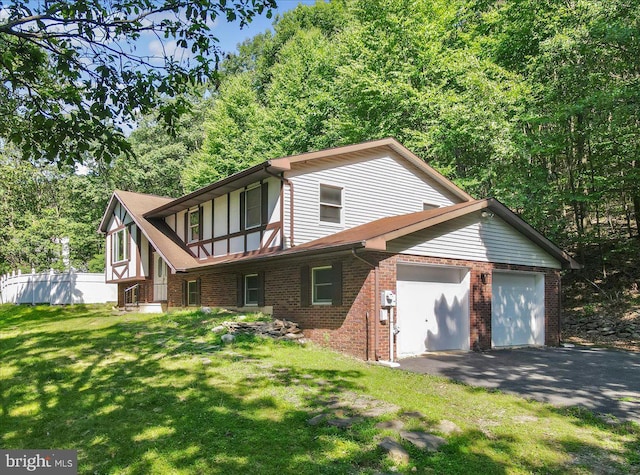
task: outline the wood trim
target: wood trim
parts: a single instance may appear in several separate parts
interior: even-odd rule
[[[142,268],[141,242],[141,230],[139,226],[136,226],[136,235],[135,239],[136,245],[136,253],[137,261],[136,272],[136,276],[143,277]]]
[[[200,258],[200,251],[202,251],[205,255],[206,257],[210,257],[211,255],[207,250],[205,246],[206,243],[202,244],[198,244],[198,255]],[[211,241],[212,247],[213,245],[213,243]],[[212,253],[213,251],[213,247],[212,248]]]
[[[106,235],[107,236],[109,236],[121,230],[126,228],[127,226],[123,224],[121,224],[121,225],[114,229],[107,232]]]
[[[280,181],[280,192],[279,196],[280,206],[280,233],[281,239],[280,238],[281,245],[282,250],[285,248],[284,237],[285,239],[284,232],[284,189],[285,183],[282,181]]]
[[[266,243],[263,246],[261,243],[260,249],[268,249],[273,241],[275,240],[275,238],[280,232],[282,228],[280,227],[275,227],[277,228],[273,228],[273,231]]]
[[[127,274],[127,278],[137,278],[135,277],[129,277],[128,274],[129,266],[127,265],[117,266],[121,268],[121,272],[118,272],[118,268],[116,267],[112,267],[112,274],[116,276],[118,281],[125,278],[125,274]]]
[[[226,226],[227,232],[225,237],[227,241],[226,252],[227,255],[230,254],[230,235],[231,205],[230,200],[231,202],[231,193],[227,193],[227,227]],[[215,240],[214,243],[216,242]]]

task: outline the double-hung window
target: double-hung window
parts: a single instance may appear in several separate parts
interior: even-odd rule
[[[320,201],[319,206],[320,222],[323,223],[342,224],[343,197],[343,189],[339,187],[320,184]]]
[[[199,207],[195,209],[189,210],[188,215],[188,242],[192,242],[200,240],[200,212]]]
[[[261,186],[256,186],[245,191],[245,214],[244,219],[245,225],[245,229],[255,228],[261,225]]]
[[[325,305],[342,306],[342,265],[341,261],[335,261],[330,264],[312,267],[305,265],[301,266],[300,285],[300,289],[301,307],[307,307],[314,305]]]
[[[112,234],[112,262],[121,262],[125,261],[129,259],[129,235],[126,228],[124,228]]]
[[[325,266],[323,267],[317,267],[312,269],[312,304],[331,304],[333,300],[333,271],[331,266]]]
[[[258,274],[244,275],[244,305],[251,306],[257,306],[259,302],[259,281]]]
[[[199,305],[200,301],[200,294],[199,283],[197,280],[187,281],[187,306],[195,306]]]

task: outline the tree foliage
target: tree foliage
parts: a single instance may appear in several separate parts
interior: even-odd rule
[[[640,220],[640,58],[640,5],[623,0],[546,1],[450,0],[336,0],[296,8],[278,19],[273,29],[240,45],[238,52],[220,63],[220,87],[195,104],[191,113],[174,122],[177,136],[169,137],[155,116],[146,114],[127,142],[134,156],[121,155],[108,167],[96,156],[94,171],[85,177],[68,176],[58,183],[72,200],[61,218],[86,223],[100,219],[83,208],[96,207],[100,214],[112,188],[175,196],[207,184],[266,159],[389,136],[397,138],[473,195],[497,197],[562,246],[580,249],[610,239],[637,238]],[[5,164],[8,178],[3,185],[12,198],[4,200],[2,218],[16,229],[29,229],[29,212],[36,216],[46,213],[27,197],[38,196],[40,183],[33,183],[31,169]],[[173,102],[162,98],[160,111],[178,109],[202,93],[191,92]],[[0,108],[21,98],[0,87]],[[84,260],[100,251],[88,236]],[[45,74],[54,70],[42,63],[43,77],[56,87],[64,85]],[[11,209],[25,199],[24,217],[13,215]],[[6,127],[21,127],[19,116],[9,115]],[[18,41],[1,34],[0,41]],[[61,115],[66,118],[71,110],[62,108]]]
[[[131,150],[123,131],[142,114],[154,113],[172,131],[178,118],[188,107],[185,94],[192,86],[213,78],[220,55],[212,28],[219,16],[245,24],[264,11],[270,16],[275,0],[164,0],[160,1],[140,0],[105,2],[98,0],[79,1],[64,0],[41,2],[18,0],[1,0],[0,5],[0,80],[0,137],[19,147],[24,158],[45,158],[50,162],[81,163],[90,155],[93,159],[105,161]],[[140,43],[155,41],[159,52],[146,51]],[[176,97],[175,101],[165,101],[164,97]]]
[[[273,33],[244,44],[237,55],[224,61],[222,87],[206,119],[204,146],[182,175],[188,190],[264,159],[393,135],[475,196],[496,196],[562,245],[575,245],[608,236],[638,235],[640,216],[638,102],[640,82],[638,64],[640,7],[624,0],[567,2],[497,1],[464,1],[354,0],[302,6],[284,15],[275,25]]]

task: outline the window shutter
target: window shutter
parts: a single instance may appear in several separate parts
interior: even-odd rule
[[[261,219],[262,225],[268,224],[269,217],[268,214],[268,182],[263,182],[261,185]]]
[[[204,222],[203,217],[203,207],[199,207],[199,224],[198,228],[199,230],[199,234],[198,239],[201,240],[203,239],[203,226]]]
[[[311,300],[310,275],[310,271],[309,266],[302,266],[300,270],[300,295],[301,307],[309,307]]]
[[[243,307],[244,305],[244,276],[241,274],[237,274],[237,307]]]
[[[342,261],[337,261],[332,263],[332,290],[333,294],[332,299],[332,305],[337,306],[342,306]]]
[[[260,307],[264,307],[265,305],[265,273],[263,272],[259,272],[258,275],[258,306]]]
[[[246,191],[242,191],[240,194],[240,227],[241,231],[244,231],[246,227]]]
[[[198,278],[196,281],[196,290],[197,294],[196,296],[196,300],[195,304],[199,306],[201,303],[201,278]]]
[[[186,308],[188,300],[187,299],[188,285],[186,280],[183,280],[182,283],[182,306]]]

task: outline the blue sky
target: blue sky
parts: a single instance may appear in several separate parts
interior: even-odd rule
[[[271,19],[266,18],[264,14],[256,18],[247,26],[241,30],[238,23],[229,23],[221,19],[216,25],[214,30],[219,37],[221,49],[225,52],[236,52],[236,46],[245,40],[265,31],[269,29],[272,30],[271,26],[276,14],[281,14],[296,7],[299,4],[311,5],[317,2],[314,0],[276,0],[278,7]]]

